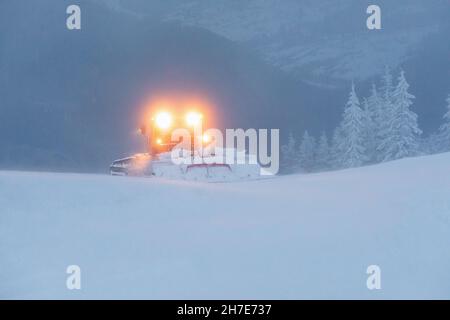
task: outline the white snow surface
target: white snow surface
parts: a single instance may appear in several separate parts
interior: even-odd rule
[[[199,299],[246,298],[250,299],[351,298],[363,299],[396,298],[450,299],[450,153],[406,159],[374,166],[318,174],[283,176],[259,181],[219,183],[165,180],[159,178],[115,177],[99,175],[0,171],[0,298],[48,299],[135,298]],[[68,265],[79,265],[81,269],[81,290],[67,290],[66,285]],[[368,290],[366,269],[369,265],[378,265],[381,269],[381,290]]]

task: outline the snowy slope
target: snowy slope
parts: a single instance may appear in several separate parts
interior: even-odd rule
[[[157,179],[112,177],[99,175],[13,172],[0,171],[0,298],[364,298],[450,298],[450,153],[403,160],[370,167],[308,175],[295,175],[260,181],[219,184],[167,181]],[[67,265],[78,264],[82,271],[82,290],[69,292],[65,286]],[[382,290],[370,292],[366,287],[366,267],[372,264],[380,265],[382,273]]]

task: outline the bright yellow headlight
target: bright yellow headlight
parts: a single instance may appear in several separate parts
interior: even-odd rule
[[[186,121],[187,125],[192,126],[196,126],[200,124],[202,119],[202,114],[195,112],[191,112],[186,115]]]
[[[156,115],[155,120],[156,126],[161,129],[168,129],[172,124],[172,117],[170,113],[166,112],[161,112]]]
[[[211,141],[211,137],[209,135],[205,134],[202,136],[202,139],[203,143],[209,143]]]

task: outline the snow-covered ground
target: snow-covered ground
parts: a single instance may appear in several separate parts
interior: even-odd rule
[[[319,174],[286,176],[262,181],[227,183],[182,182],[147,178],[131,178],[94,175],[19,172],[0,172],[0,298],[247,298],[363,298],[450,298],[450,153],[438,155],[401,160],[374,166]],[[366,267],[374,264],[381,267],[381,290],[368,290],[366,286]],[[81,266],[81,290],[66,290],[67,265]]]

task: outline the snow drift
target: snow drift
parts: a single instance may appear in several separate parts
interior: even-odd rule
[[[184,181],[169,181],[156,178],[130,178],[93,175],[19,172],[0,172],[0,298],[155,298],[188,299],[247,298],[259,299],[342,298],[376,299],[381,298],[450,298],[450,153],[439,155],[407,159],[369,167],[316,174],[285,176],[267,180],[216,184]],[[66,286],[66,268],[70,265],[80,265],[82,289],[69,291]],[[368,290],[366,286],[366,268],[374,264],[381,267],[381,290]]]

